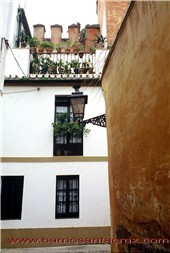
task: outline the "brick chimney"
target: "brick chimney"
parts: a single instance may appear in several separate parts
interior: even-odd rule
[[[51,25],[51,42],[55,44],[57,43],[61,43],[62,38],[62,34],[63,30],[61,25],[55,24],[56,25]]]
[[[100,36],[100,25],[96,24],[92,25],[86,25],[85,30],[85,39],[86,37],[85,44],[85,51],[88,52],[89,52],[89,48],[96,45],[95,42],[95,41],[97,38],[97,36]]]
[[[38,25],[33,25],[34,31],[34,37],[36,37],[39,41],[43,41],[44,39],[44,35],[46,31],[45,28],[45,26],[41,24],[36,24]]]
[[[80,26],[80,24],[75,25],[77,24],[73,24],[69,26],[68,27],[69,39],[71,43],[74,43],[74,41],[79,41]]]

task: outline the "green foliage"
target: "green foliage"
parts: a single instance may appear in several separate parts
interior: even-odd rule
[[[66,61],[66,64],[65,62],[64,67],[65,72],[66,74],[68,70],[71,69],[71,63]]]
[[[52,48],[53,50],[54,46],[53,43],[49,41],[44,41],[40,43],[40,46],[43,48]]]
[[[57,136],[71,134],[75,133],[79,135],[83,133],[84,133],[86,137],[90,132],[90,130],[86,128],[85,127],[82,123],[78,124],[77,122],[71,122],[70,119],[70,113],[58,113],[56,116],[56,122],[52,123],[52,127],[54,128],[54,135]]]
[[[90,61],[91,60],[82,62],[82,67],[85,68],[89,68],[90,66]]]
[[[96,48],[91,46],[89,49],[90,53],[93,54],[96,52]]]
[[[34,59],[31,63],[30,70],[32,74],[39,73],[40,71],[40,61],[37,55],[36,56],[35,54]]]
[[[80,67],[80,62],[77,60],[71,60],[70,65],[72,68],[77,69]]]
[[[78,49],[79,51],[83,51],[83,46],[80,44],[79,43]]]
[[[57,63],[57,65],[59,68],[63,68],[64,67],[64,63],[61,58]]]
[[[61,49],[62,47],[62,43],[56,43],[56,49]]]
[[[72,44],[72,48],[78,49],[80,45],[80,44],[76,39]]]
[[[70,40],[66,40],[66,44],[67,48],[70,48],[71,47],[71,43]]]
[[[24,42],[27,43],[29,38],[29,37],[24,30],[22,30],[19,35],[19,38],[20,42]]]
[[[36,47],[40,44],[39,40],[35,37],[31,37],[33,38],[29,38],[28,43],[30,47]]]

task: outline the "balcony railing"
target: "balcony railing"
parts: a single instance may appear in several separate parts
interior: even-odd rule
[[[41,54],[32,55],[32,58],[30,66],[30,74],[45,75],[82,75],[87,74],[85,75],[91,74],[95,74],[95,55],[93,54],[89,54],[85,53],[80,58],[79,54],[69,53],[70,54],[62,53],[54,53],[50,54],[43,53],[43,54],[39,55]]]
[[[58,78],[56,79],[63,78],[93,78],[93,77],[97,78],[100,76],[108,51],[109,50],[96,50],[95,54],[84,53],[82,57],[79,56],[79,54],[69,53],[70,54],[64,53],[58,53],[54,51],[50,54],[45,53],[41,54],[30,54],[30,48],[18,49],[19,48],[11,50],[14,52],[10,52],[7,59],[7,65],[6,69],[7,69],[5,76],[7,79],[20,78],[24,77],[29,78]]]

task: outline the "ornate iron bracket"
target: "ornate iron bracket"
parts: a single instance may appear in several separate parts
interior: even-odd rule
[[[106,114],[102,114],[104,115],[101,115],[88,119],[81,122],[80,123],[80,124],[84,124],[84,126],[89,123],[94,124],[92,125],[96,125],[102,127],[106,127]]]

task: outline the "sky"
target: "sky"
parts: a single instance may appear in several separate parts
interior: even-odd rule
[[[63,25],[63,30],[62,37],[67,39],[68,35],[68,26],[74,23],[80,22],[82,30],[87,24],[98,24],[98,21],[96,11],[96,0],[45,0],[47,1],[41,0],[26,0],[26,4],[25,9],[26,15],[31,32],[33,36],[33,25],[37,24],[41,24],[45,25],[46,30],[45,37],[48,38],[51,36],[51,30],[50,26],[56,24]]]

